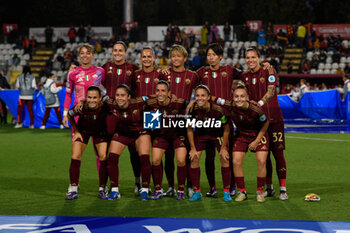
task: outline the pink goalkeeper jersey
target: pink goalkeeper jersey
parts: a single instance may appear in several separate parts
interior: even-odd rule
[[[92,66],[86,69],[79,66],[73,71],[68,74],[68,82],[66,88],[66,95],[64,105],[64,109],[69,109],[71,104],[72,99],[73,91],[75,91],[74,105],[78,103],[81,100],[85,99],[87,90],[91,85],[101,86],[101,82],[103,82],[105,77],[105,72],[103,68],[92,65]]]

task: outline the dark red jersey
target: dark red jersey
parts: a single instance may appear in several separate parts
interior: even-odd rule
[[[210,103],[210,107],[209,110],[205,111],[206,110],[200,109],[196,103],[193,109],[194,110],[190,113],[191,117],[191,120],[195,119],[197,121],[209,121],[209,127],[199,127],[195,128],[194,133],[195,136],[200,135],[210,135],[216,137],[222,137],[223,133],[224,126],[228,121],[226,116],[222,107],[213,103]],[[220,127],[216,127],[218,126],[217,122],[220,122]]]
[[[149,99],[147,102],[147,111],[159,111],[162,115],[161,114],[162,122],[165,124],[161,126],[161,129],[156,129],[152,131],[152,135],[157,136],[155,137],[175,138],[179,136],[185,136],[186,132],[185,128],[182,129],[178,127],[174,127],[171,122],[174,122],[180,120],[185,120],[183,116],[185,115],[186,107],[185,100],[176,98],[177,97],[172,97],[170,103],[165,106],[159,105],[157,99]]]
[[[128,85],[133,91],[134,89],[134,82],[132,78],[133,76],[134,71],[138,69],[137,65],[129,63],[127,61],[122,65],[117,65],[113,62],[108,62],[102,66],[105,71],[105,78],[103,82],[102,81],[102,85],[106,88],[107,94],[110,98],[115,98],[116,89],[119,85],[124,84]]]
[[[70,116],[74,117],[75,116],[79,116],[79,118],[77,124],[78,131],[83,134],[85,134],[93,136],[105,136],[106,132],[106,127],[105,122],[106,116],[108,112],[108,108],[105,104],[101,104],[97,109],[92,109],[88,108],[87,103],[85,103],[82,108],[81,112],[77,113],[73,110],[75,108],[72,108],[69,112]]]
[[[199,79],[198,75],[194,72],[187,69],[185,71],[181,72],[176,72],[171,69],[169,75],[165,75],[161,77],[168,82],[170,84],[171,92],[178,98],[185,99],[183,100],[189,101],[191,100],[191,96],[194,89],[198,84],[199,86]]]
[[[256,138],[259,132],[263,125],[267,120],[266,116],[258,104],[253,103],[249,103],[249,105],[248,109],[241,109],[231,105],[231,117],[237,128],[237,132],[236,137]]]
[[[232,88],[233,80],[238,79],[236,80],[240,80],[240,78],[241,72],[239,71],[235,68],[229,65],[225,65],[227,66],[220,66],[218,70],[211,70],[209,66],[202,67],[196,71],[199,76],[202,84],[203,84],[209,87],[211,94],[212,95],[216,97],[222,98],[226,100],[231,101],[233,97],[232,96]]]
[[[266,70],[261,68],[256,72],[247,71],[242,74],[242,80],[245,84],[248,90],[249,94],[249,99],[257,102],[263,98],[267,91],[269,85],[278,86],[278,78],[274,69],[273,68]],[[275,89],[275,93],[272,99],[267,103],[263,105],[262,109],[266,114],[270,122],[278,122],[283,121],[283,117],[278,101],[277,95],[277,91]]]
[[[148,73],[141,69],[134,72],[133,77],[135,88],[135,97],[149,96],[153,94],[155,94],[157,81],[158,82],[161,78],[160,77],[160,73],[156,70],[154,70]]]
[[[136,99],[131,99],[129,105],[126,109],[119,108],[119,107],[114,99],[110,99],[107,103],[113,115],[116,116],[116,124],[115,133],[125,136],[133,135],[138,133],[142,131],[144,131],[143,126],[143,111],[145,106],[145,102],[142,99],[138,98]]]

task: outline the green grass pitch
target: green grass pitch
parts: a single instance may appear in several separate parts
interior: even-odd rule
[[[350,179],[350,134],[286,134],[287,183],[289,200],[281,201],[276,197],[267,198],[266,203],[257,203],[255,194],[256,188],[256,162],[254,154],[248,153],[244,162],[245,180],[248,193],[248,200],[240,203],[235,202],[225,203],[222,199],[222,186],[219,159],[216,155],[216,178],[219,195],[218,199],[206,198],[194,203],[187,201],[178,201],[174,198],[164,198],[160,200],[143,202],[133,195],[134,180],[127,149],[120,158],[120,185],[121,199],[113,201],[97,199],[98,179],[94,156],[90,142],[83,156],[81,169],[79,199],[72,201],[64,201],[65,195],[69,182],[68,172],[71,153],[70,130],[48,129],[44,130],[24,128],[15,130],[11,124],[6,126],[0,125],[0,215],[38,215],[61,216],[104,216],[202,218],[247,219],[292,220],[343,221],[350,221],[349,183]],[[304,202],[304,196],[308,193],[315,193],[321,196],[321,202]],[[208,184],[205,176],[203,155],[201,174],[202,194],[208,190]],[[278,191],[278,183],[276,173],[274,170],[274,186]],[[167,190],[166,180],[164,175],[163,186]]]

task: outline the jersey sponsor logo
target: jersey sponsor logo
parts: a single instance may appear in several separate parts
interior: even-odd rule
[[[126,72],[127,76],[130,76],[132,73],[132,71],[128,70]]]
[[[268,80],[270,83],[274,83],[276,80],[275,76],[274,75],[270,75],[268,78]]]
[[[228,76],[227,75],[227,72],[223,71],[225,72],[221,72],[221,76],[224,77]]]
[[[185,82],[186,84],[190,84],[191,82],[191,80],[190,79],[186,79]]]
[[[160,129],[161,127],[161,115],[162,115],[157,109],[156,113],[155,111],[147,111],[143,112],[143,128],[146,129]]]

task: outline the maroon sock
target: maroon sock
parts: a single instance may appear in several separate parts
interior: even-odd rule
[[[235,176],[235,180],[237,187],[239,190],[239,191],[244,190],[245,190],[245,188],[244,175],[243,177],[239,177]]]
[[[108,174],[110,178],[111,187],[118,187],[119,185],[119,168],[118,164],[120,155],[110,152],[109,155],[107,165],[108,170]]]
[[[200,190],[200,167],[196,168],[192,168],[192,166],[190,170],[191,174],[190,173],[191,177],[192,184],[194,191],[199,190]]]
[[[186,167],[187,175],[186,173],[187,184],[187,188],[192,188],[191,172],[191,161],[188,156],[186,159]]]
[[[261,193],[263,192],[265,186],[266,178],[264,177],[257,177],[257,191]]]
[[[155,190],[161,190],[162,186],[162,181],[163,175],[162,166],[160,165],[152,165],[152,172],[153,180],[155,188]]]
[[[142,183],[142,187],[145,188],[149,188],[149,186],[152,170],[149,158],[149,154],[142,154],[144,155],[140,155],[141,169]]]
[[[69,170],[70,180],[71,185],[74,186],[78,186],[79,184],[80,169],[81,165],[81,160],[79,160],[71,159],[71,162]]]
[[[286,165],[286,161],[284,155],[283,150],[279,151],[273,151],[273,154],[275,158],[276,162],[276,167],[277,173],[279,180],[284,179],[286,179],[287,170]]]
[[[100,161],[99,178],[99,187],[105,187],[106,183],[107,183],[108,175],[107,165],[107,161]]]
[[[186,165],[181,167],[179,166],[177,166],[177,174],[178,190],[180,191],[184,191],[185,183],[187,175],[187,169]]]
[[[229,191],[231,180],[231,174],[230,167],[221,167],[222,178],[223,184],[223,188],[225,192]]]

